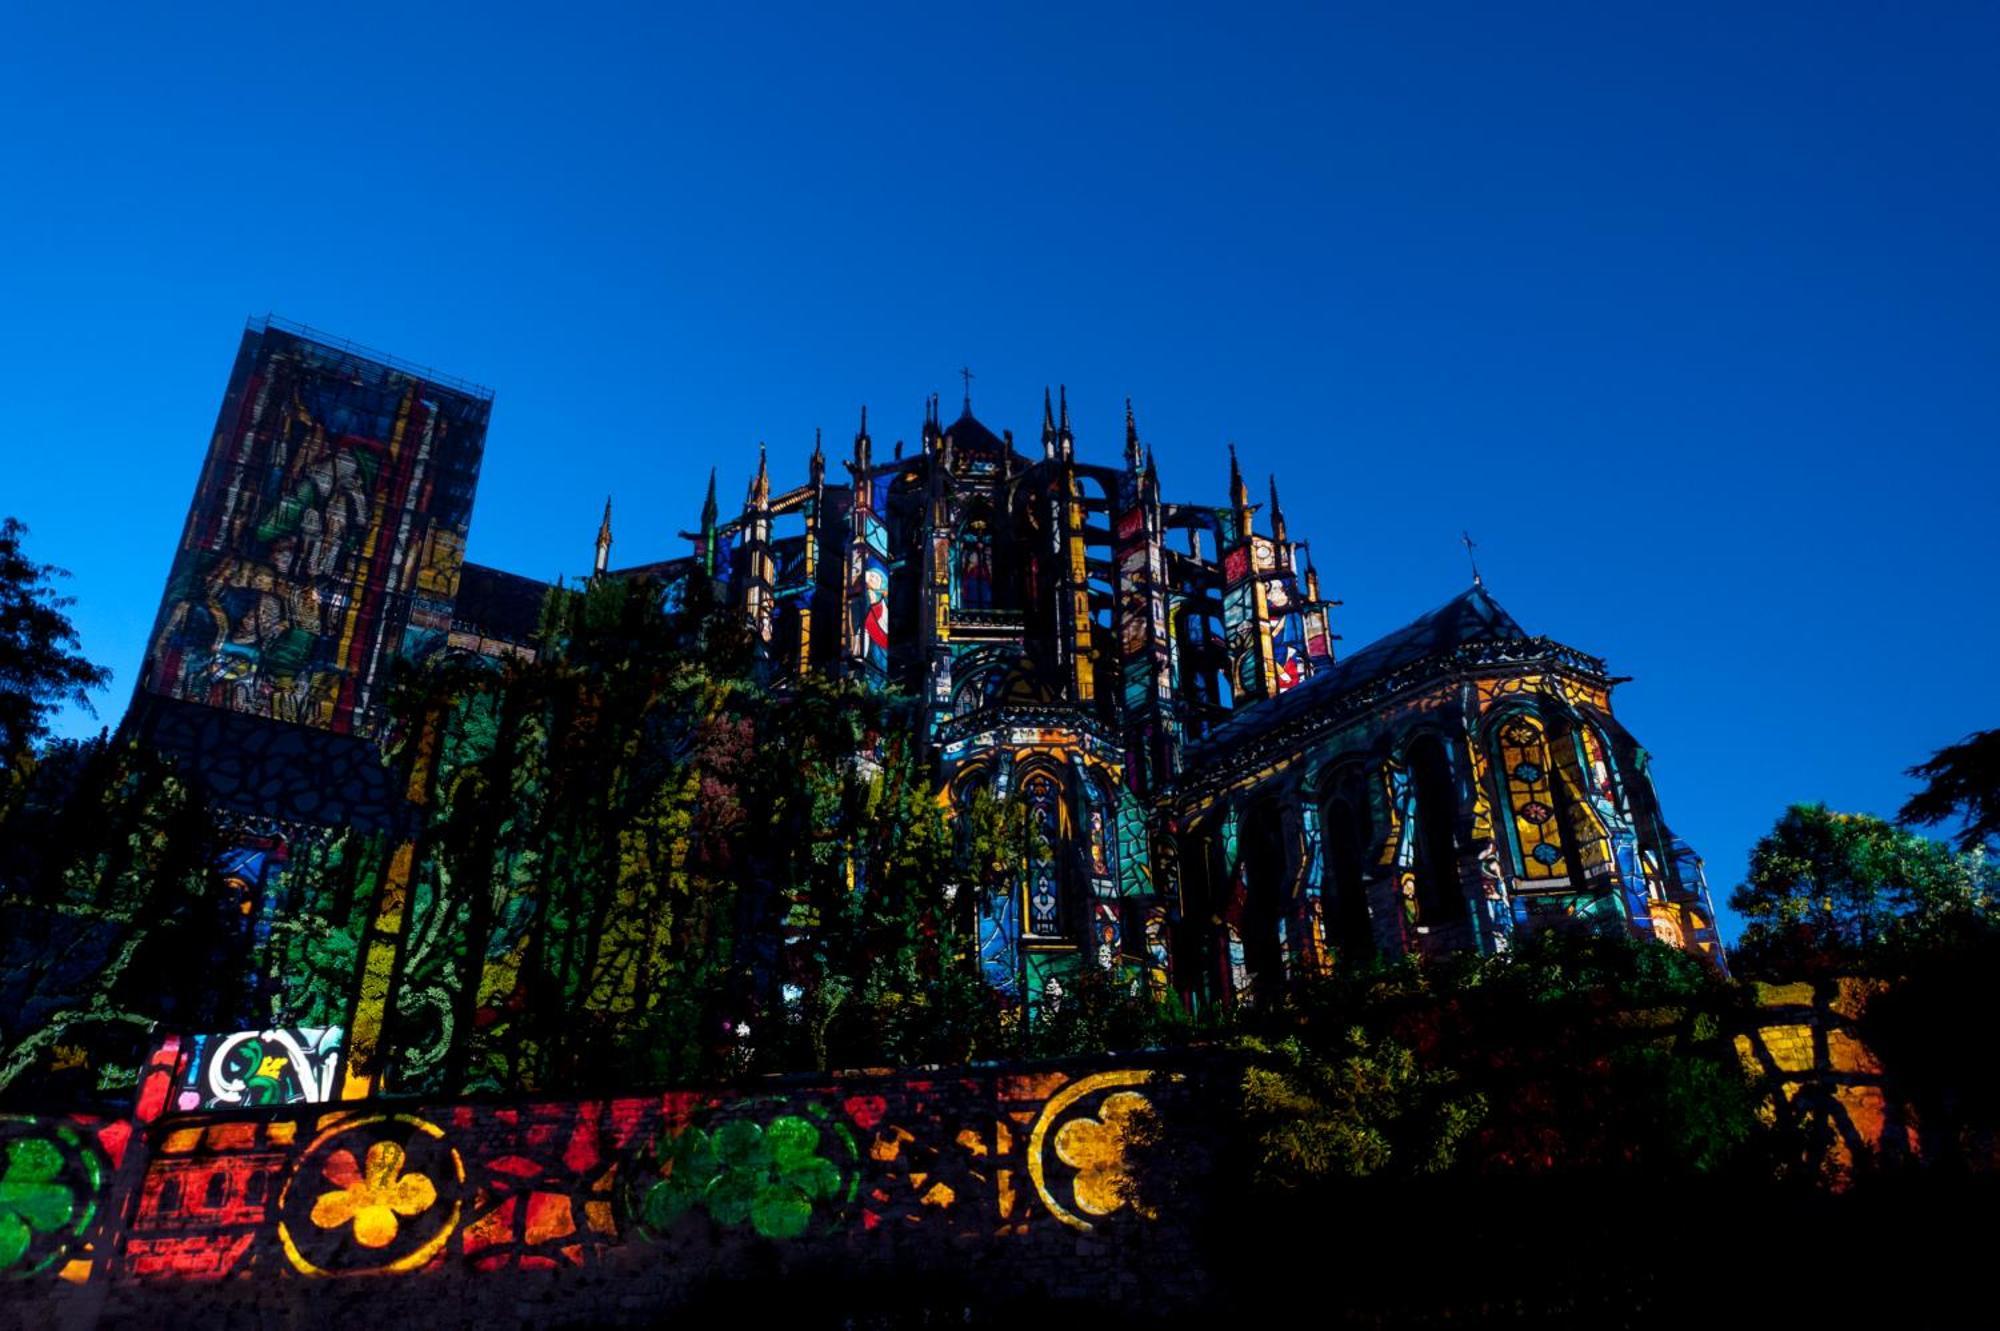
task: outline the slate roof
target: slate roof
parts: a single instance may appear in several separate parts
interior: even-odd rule
[[[543,599],[550,587],[547,583],[467,561],[463,566],[453,613],[455,622],[476,630],[484,637],[517,644],[530,643],[538,627]]]
[[[945,428],[944,433],[952,437],[954,450],[961,452],[1003,455],[1007,452],[1007,444],[986,426],[975,418],[968,407],[957,420]]]
[[[1340,660],[1330,668],[1311,677],[1292,692],[1334,694],[1422,658],[1472,642],[1493,642],[1525,639],[1530,636],[1508,612],[1495,601],[1482,585],[1476,584],[1452,600]]]
[[[1527,640],[1531,635],[1478,583],[1452,600],[1319,671],[1277,699],[1255,704],[1221,726],[1202,745],[1215,748],[1253,736],[1298,716],[1361,685],[1417,661],[1471,643]]]

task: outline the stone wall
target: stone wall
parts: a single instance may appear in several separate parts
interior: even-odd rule
[[[1750,1080],[1767,1091],[1762,1113],[1768,1123],[1786,1115],[1805,1131],[1809,1162],[1832,1186],[1845,1187],[1858,1167],[1890,1165],[1923,1158],[1915,1115],[1896,1090],[1879,1059],[1862,1037],[1860,1023],[1868,1001],[1888,988],[1886,981],[1853,977],[1829,977],[1783,984],[1751,982],[1755,1017],[1734,1039]]]
[[[769,1297],[783,1277],[935,1286],[941,1299],[1112,1303],[1133,1310],[1187,1305],[1204,1287],[1188,1229],[1170,1206],[1132,1188],[1132,1155],[1221,1065],[1182,1057],[854,1075],[588,1100],[522,1099],[430,1104],[383,1101],[150,1115],[167,1104],[161,1069],[151,1069],[138,1119],[18,1116],[0,1120],[0,1258],[9,1269],[4,1309],[26,1325],[349,1321],[364,1307],[451,1326],[480,1317],[504,1324],[647,1322],[692,1299]]]

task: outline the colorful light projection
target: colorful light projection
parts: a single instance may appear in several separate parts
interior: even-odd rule
[[[338,1027],[321,1028],[277,1028],[220,1035],[196,1035],[189,1041],[187,1058],[174,1095],[174,1107],[181,1111],[332,1102],[338,1095],[343,1031]]]
[[[428,653],[448,635],[491,395],[447,386],[364,354],[268,324],[247,330],[153,634],[142,683],[152,693],[339,732],[374,733],[393,657]]]
[[[1085,1231],[1157,1218],[1135,1190],[1134,1146],[1153,1126],[1161,1097],[1185,1094],[1186,1073],[1130,1064],[1098,1069],[1023,1069],[839,1079],[752,1095],[683,1091],[617,1099],[501,1105],[454,1103],[409,1108],[285,1106],[224,1118],[170,1113],[136,1137],[130,1121],[0,1117],[0,1276],[126,1281],[215,1279],[249,1273],[285,1279],[400,1275],[454,1266],[474,1272],[583,1266],[628,1243],[682,1252],[687,1237],[776,1241],[1006,1243],[1064,1228]],[[133,1142],[151,1142],[151,1155],[121,1173]]]

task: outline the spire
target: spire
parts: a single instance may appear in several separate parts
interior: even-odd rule
[[[1055,456],[1057,435],[1052,394],[1049,388],[1045,385],[1044,406],[1044,416],[1041,438],[1045,459],[1051,459]]]
[[[1240,513],[1249,507],[1247,487],[1243,479],[1238,460],[1235,443],[1232,439],[1228,445],[1230,464],[1230,505]]]
[[[862,405],[862,427],[854,433],[854,500],[857,508],[868,501],[868,472],[874,468],[874,440],[868,439],[868,408]]]
[[[766,445],[760,440],[758,469],[751,483],[745,506],[751,509],[762,509],[768,506],[770,496]]]
[[[608,494],[596,543],[594,566],[594,575],[601,576],[607,572],[609,555],[613,541],[612,534],[612,500]]]
[[[1315,602],[1321,599],[1319,577],[1311,555],[1310,542],[1301,542],[1299,547],[1306,552],[1306,563],[1304,575],[1306,601]]]
[[[1283,543],[1287,540],[1287,528],[1280,504],[1274,473],[1268,477],[1271,511],[1272,536],[1276,542]]]
[[[701,517],[700,540],[700,551],[705,570],[710,576],[714,576],[717,550],[717,525],[718,509],[716,493],[716,470],[712,467]]]
[[[1058,427],[1058,441],[1062,458],[1069,459],[1074,455],[1074,441],[1071,429],[1066,394],[1066,385],[1058,385],[1059,420]]]
[[[1137,474],[1142,466],[1142,454],[1131,397],[1126,397],[1125,402],[1125,455],[1127,472]]]
[[[1473,578],[1473,587],[1478,588],[1483,588],[1483,583],[1474,552],[1476,547],[1476,542],[1470,537],[1468,532],[1462,531],[1461,536],[1462,542],[1466,548]]]
[[[824,481],[825,465],[825,457],[823,447],[822,432],[819,427],[815,427],[815,445],[809,464],[809,473],[811,485],[816,490],[822,487]]]

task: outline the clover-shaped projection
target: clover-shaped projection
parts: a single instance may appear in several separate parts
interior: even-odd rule
[[[642,1207],[645,1221],[655,1231],[664,1230],[699,1203],[716,1222],[726,1225],[750,1223],[761,1236],[792,1239],[806,1232],[817,1202],[834,1199],[841,1190],[842,1172],[838,1164],[820,1154],[822,1128],[802,1116],[780,1115],[764,1126],[749,1120],[733,1120],[710,1132],[696,1126],[674,1138],[664,1163],[667,1175],[649,1189]]]
[[[36,1233],[50,1233],[69,1223],[75,1211],[75,1199],[70,1189],[56,1180],[62,1165],[62,1156],[55,1144],[43,1138],[18,1138],[7,1145],[5,1171],[0,1173],[0,1272],[14,1267],[24,1259]]]
[[[1121,1090],[1106,1097],[1100,1108],[1101,1119],[1081,1118],[1071,1120],[1055,1133],[1055,1153],[1062,1162],[1079,1170],[1073,1189],[1078,1207],[1093,1216],[1107,1216],[1126,1203],[1131,1186],[1126,1154],[1137,1122],[1151,1115],[1151,1105],[1142,1094]]]
[[[344,1148],[332,1152],[323,1173],[337,1188],[320,1196],[311,1210],[311,1220],[322,1229],[336,1229],[352,1220],[356,1242],[367,1248],[384,1248],[396,1238],[400,1223],[398,1217],[414,1217],[431,1208],[438,1196],[433,1182],[421,1172],[403,1173],[407,1153],[399,1143],[384,1140],[371,1144],[359,1169],[352,1152]]]

